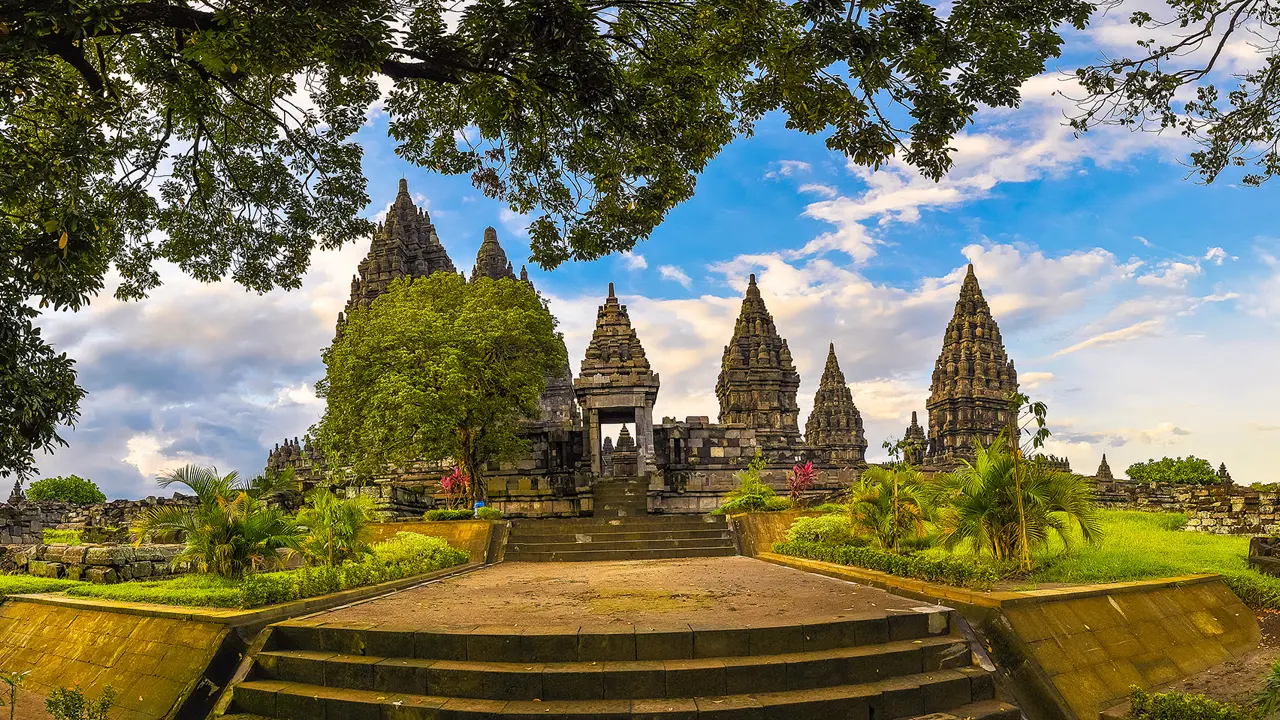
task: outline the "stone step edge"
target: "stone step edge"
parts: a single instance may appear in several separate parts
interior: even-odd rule
[[[967,639],[957,633],[920,639],[890,641],[883,643],[835,647],[828,649],[766,655],[724,655],[668,660],[543,662],[509,662],[430,659],[346,654],[324,650],[266,650],[257,655],[277,662],[281,658],[311,663],[359,664],[371,666],[386,662],[400,663],[405,667],[425,669],[440,663],[447,665],[444,670],[454,673],[481,673],[521,675],[548,671],[565,672],[582,672],[645,673],[659,671],[666,673],[695,673],[705,671],[705,667],[695,666],[701,661],[738,666],[787,665],[883,656],[914,650],[943,650],[949,647],[962,649],[958,657],[970,655]],[[694,663],[690,667],[668,668],[667,663]],[[970,662],[962,662],[960,666],[968,666]]]
[[[322,717],[334,706],[334,715],[344,717],[359,711],[351,706],[395,706],[402,714],[415,708],[449,710],[454,717],[470,715],[480,718],[491,718],[509,714],[543,713],[605,718],[644,712],[646,717],[660,717],[668,713],[678,717],[687,717],[690,711],[722,712],[733,709],[778,709],[789,713],[792,706],[802,706],[811,713],[816,705],[860,699],[870,703],[902,703],[909,706],[912,690],[922,695],[919,709],[886,717],[912,717],[927,712],[942,712],[995,697],[994,681],[986,671],[974,668],[961,668],[922,673],[871,683],[832,686],[807,690],[794,690],[734,695],[643,700],[577,700],[519,701],[486,700],[342,689],[279,681],[246,681],[237,686],[233,694],[233,710],[276,718],[276,696],[283,694],[311,706],[304,709],[308,717]],[[930,700],[927,696],[931,690],[940,691]],[[795,717],[790,714],[770,717]]]
[[[1021,720],[1022,714],[1017,707],[996,699],[987,699],[974,702],[958,707],[946,710],[942,716],[936,713],[925,715],[917,716],[909,720],[975,720]]]
[[[275,625],[269,649],[314,650],[363,654],[371,650],[377,656],[484,662],[535,662],[534,658],[573,655],[562,662],[640,661],[694,659],[699,638],[741,648],[745,641],[747,652],[743,657],[829,650],[836,647],[861,647],[945,637],[953,633],[949,609],[926,605],[909,612],[864,613],[861,617],[831,618],[806,624],[745,626],[673,625],[653,628],[628,624],[605,624],[543,628],[525,628],[485,625],[432,628],[371,627],[360,623],[326,623],[307,620],[287,621]],[[730,653],[720,652],[721,657],[737,657]]]
[[[508,562],[607,562],[645,560],[672,560],[711,557],[728,557],[736,554],[736,549],[731,545],[703,548],[663,548],[639,550],[567,550],[558,552],[538,553],[507,553],[503,559]]]
[[[580,536],[616,538],[620,536],[640,536],[633,539],[662,539],[677,535],[686,536],[713,536],[720,537],[729,535],[731,531],[726,527],[720,528],[716,527],[708,528],[700,528],[645,530],[633,530],[609,528],[596,531],[570,532],[563,531],[551,532],[513,532],[510,537],[519,538],[573,538]]]
[[[710,547],[718,548],[732,545],[731,539],[726,537],[711,537],[709,538],[677,538],[618,540],[605,538],[576,541],[563,541],[551,542],[520,540],[508,542],[506,553],[525,551],[544,552],[553,552],[561,550],[580,550],[585,549],[608,550],[633,550]]]

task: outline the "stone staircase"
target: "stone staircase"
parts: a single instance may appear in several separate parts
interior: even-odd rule
[[[950,610],[928,606],[916,612],[883,612],[809,625],[707,628],[673,625],[662,630],[620,625],[575,628],[496,628],[492,626],[395,630],[365,625],[292,621],[274,625],[264,650],[257,655],[247,680],[234,687],[230,712],[280,720],[458,720],[546,718],[774,720],[889,720],[922,716],[982,720],[1019,720],[1019,711],[996,700],[993,676],[972,664],[969,644],[950,624]]]
[[[566,561],[639,560],[728,556],[737,554],[724,516],[700,515],[640,515],[614,518],[529,519],[512,521],[504,557],[505,561]]]
[[[601,478],[596,480],[593,489],[593,515],[598,518],[609,517],[614,518],[643,516],[647,514],[647,498],[648,480],[643,477],[625,477],[623,478]]]

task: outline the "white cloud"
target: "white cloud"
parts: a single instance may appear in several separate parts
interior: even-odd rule
[[[1146,238],[1140,235],[1135,235],[1134,239],[1138,240],[1144,247],[1151,248],[1155,246]]]
[[[1200,275],[1202,271],[1199,263],[1189,263],[1174,261],[1163,261],[1157,264],[1157,270],[1151,273],[1139,276],[1137,282],[1145,285],[1175,289],[1181,289],[1186,287],[1189,279]]]
[[[629,270],[643,270],[648,267],[648,263],[645,257],[641,254],[630,251],[623,251],[621,255],[623,259],[625,267]]]
[[[800,185],[799,192],[816,194],[826,198],[835,198],[839,193],[835,188],[829,185],[811,183]]]
[[[1208,249],[1204,257],[1205,260],[1212,262],[1217,265],[1222,265],[1224,261],[1230,257],[1222,247],[1213,247]]]
[[[1021,389],[1026,390],[1034,390],[1055,379],[1054,373],[1048,372],[1027,372],[1019,374],[1018,378]]]
[[[1154,335],[1162,328],[1163,322],[1157,319],[1139,322],[1127,327],[1099,334],[1054,353],[1053,357],[1060,357],[1089,348],[1107,346],[1117,344],[1138,338]]]
[[[688,289],[692,287],[692,280],[683,270],[676,266],[670,265],[663,265],[659,267],[659,273],[664,279],[676,282]]]
[[[774,179],[781,177],[787,177],[810,172],[812,168],[811,164],[807,162],[796,160],[781,160],[776,163],[776,169],[765,172],[765,178]]]

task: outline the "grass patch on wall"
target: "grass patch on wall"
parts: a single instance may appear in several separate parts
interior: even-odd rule
[[[42,534],[42,539],[45,544],[58,544],[77,545],[82,544],[82,531],[78,530],[43,529]]]
[[[65,590],[67,595],[113,601],[135,602],[194,607],[227,608],[241,608],[243,595],[240,582],[206,574],[192,574],[157,580],[133,581],[107,585],[80,583]]]
[[[41,593],[62,591],[75,586],[85,584],[81,582],[72,580],[43,578],[25,575],[0,575],[0,596]]]

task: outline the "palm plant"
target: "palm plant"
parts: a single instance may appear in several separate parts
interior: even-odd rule
[[[327,489],[322,488],[311,491],[306,497],[307,505],[298,514],[296,522],[306,530],[307,534],[301,549],[312,561],[334,566],[354,556],[368,552],[372,532],[367,523],[371,515],[373,503],[368,497],[341,498]]]
[[[165,506],[150,508],[139,515],[132,526],[140,544],[148,535],[169,532],[182,533],[188,547],[175,559],[194,563],[198,570],[237,579],[247,572],[280,564],[282,549],[287,554],[298,550],[303,534],[294,520],[281,510],[267,505],[260,495],[261,488],[255,488],[234,472],[221,476],[214,467],[188,465],[161,475],[158,480],[161,487],[185,486],[195,494],[199,504],[193,507]]]
[[[925,488],[922,475],[903,463],[891,469],[872,467],[863,474],[852,490],[848,507],[852,524],[857,532],[872,536],[882,548],[897,552],[901,541],[924,538],[928,532],[928,522],[934,518],[934,511]]]
[[[978,552],[988,552],[998,561],[1029,558],[1032,552],[1045,546],[1054,533],[1069,547],[1076,527],[1085,542],[1096,543],[1101,539],[1101,523],[1091,482],[1082,477],[1054,469],[1041,459],[1020,461],[1004,442],[997,442],[988,448],[976,447],[974,463],[965,462],[958,471],[942,477],[934,488],[941,507],[941,544],[950,550],[970,542]]]

